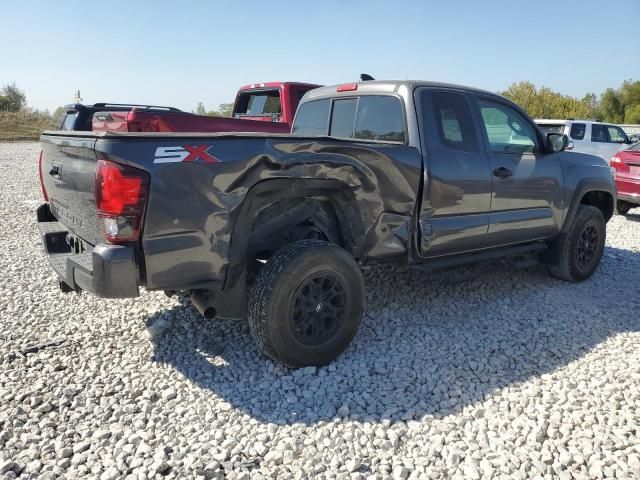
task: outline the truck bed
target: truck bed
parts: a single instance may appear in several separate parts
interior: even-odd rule
[[[418,150],[404,145],[377,141],[349,141],[326,137],[305,137],[286,134],[249,133],[214,133],[148,132],[140,133],[55,131],[44,133],[41,138],[43,148],[42,171],[52,217],[67,230],[72,240],[77,237],[89,250],[106,243],[98,225],[94,186],[97,162],[101,160],[128,166],[147,173],[150,179],[141,240],[123,245],[132,249],[140,275],[139,284],[151,289],[180,289],[214,285],[221,288],[231,275],[237,275],[243,261],[231,247],[231,237],[236,238],[233,246],[239,246],[255,226],[244,209],[257,207],[269,197],[268,187],[295,197],[305,194],[295,193],[311,186],[320,197],[324,188],[344,189],[337,200],[352,218],[349,240],[360,256],[380,259],[407,256],[411,224],[421,177],[421,159]],[[56,175],[51,175],[54,165],[58,166]]]
[[[155,112],[133,109],[129,111],[115,112],[99,112],[93,115],[92,130],[98,132],[102,131],[121,132],[217,132],[234,132],[238,131],[251,132],[284,133],[289,133],[290,127],[288,123],[246,119],[217,117],[197,115],[183,112]]]

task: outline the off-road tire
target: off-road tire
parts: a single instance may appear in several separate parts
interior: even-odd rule
[[[549,267],[550,273],[557,278],[567,281],[579,282],[589,278],[598,267],[604,248],[606,237],[606,224],[602,213],[598,208],[588,205],[580,205],[569,231],[563,241],[557,263]],[[593,242],[586,240],[587,247],[596,246],[589,261],[582,263],[579,259],[580,249],[585,247],[583,235],[588,236],[593,233],[594,228],[597,235],[597,241]]]
[[[319,366],[329,363],[345,350],[355,335],[362,318],[364,299],[364,284],[361,270],[354,259],[348,252],[334,244],[319,240],[302,240],[287,245],[276,252],[259,272],[249,298],[248,307],[248,320],[251,333],[260,350],[269,357],[290,367]],[[308,299],[317,293],[317,306],[313,305],[316,300]],[[325,291],[326,285],[332,286],[330,290]],[[319,344],[314,344],[311,340],[317,340]],[[326,314],[326,318],[318,318]]]
[[[630,203],[625,201],[619,200],[618,199],[616,206],[617,213],[621,215],[627,215],[630,210],[634,206]]]

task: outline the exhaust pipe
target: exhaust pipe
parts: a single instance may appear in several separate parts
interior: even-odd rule
[[[206,290],[198,290],[191,294],[191,301],[193,305],[198,311],[202,315],[207,319],[211,319],[215,318],[216,314],[216,309],[213,304],[214,299],[214,295],[210,291]]]

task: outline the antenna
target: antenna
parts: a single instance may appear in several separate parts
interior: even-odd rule
[[[81,104],[83,100],[80,93],[80,90],[78,89],[75,95],[74,99],[74,103],[79,104],[80,102]]]

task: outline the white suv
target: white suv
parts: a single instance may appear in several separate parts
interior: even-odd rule
[[[569,138],[569,150],[596,155],[601,157],[608,162],[612,156],[619,151],[627,148],[633,143],[621,128],[615,125],[592,121],[571,119],[567,120],[545,119],[536,119],[535,122],[543,132],[547,133],[551,132],[562,133],[566,134]]]

